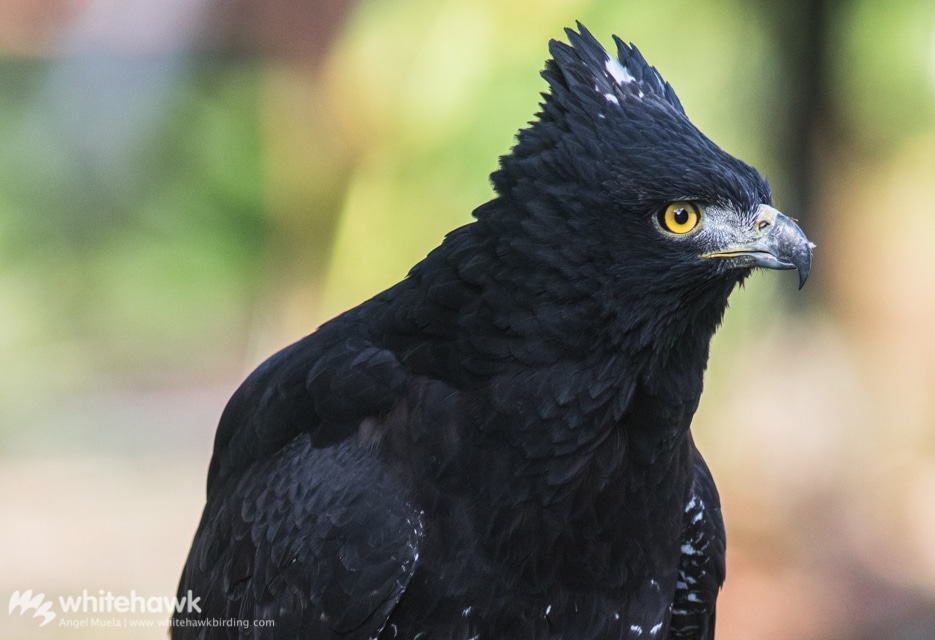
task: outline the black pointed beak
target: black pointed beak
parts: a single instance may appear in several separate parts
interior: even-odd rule
[[[811,264],[811,250],[815,245],[808,240],[804,233],[794,221],[769,205],[760,205],[754,223],[756,236],[754,240],[705,254],[704,258],[726,258],[739,259],[747,265],[779,270],[796,269],[799,277],[799,290],[803,287],[809,275]]]

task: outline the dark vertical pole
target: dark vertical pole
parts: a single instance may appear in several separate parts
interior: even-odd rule
[[[835,145],[831,93],[833,47],[845,0],[768,0],[762,6],[777,49],[782,54],[780,59],[782,86],[776,88],[777,97],[785,106],[781,121],[777,123],[776,150],[783,181],[778,190],[783,210],[800,221],[812,240],[821,245],[817,220],[819,216],[820,185],[824,162]],[[801,295],[792,296],[793,303],[803,303],[806,298]],[[814,286],[805,289],[813,293]]]

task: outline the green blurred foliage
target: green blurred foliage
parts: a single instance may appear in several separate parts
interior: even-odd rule
[[[262,205],[262,150],[257,93],[262,73],[258,65],[223,61],[139,57],[91,57],[66,59],[0,58],[0,137],[0,272],[0,353],[8,364],[0,375],[0,422],[3,428],[31,429],[30,411],[64,394],[187,370],[189,377],[214,371],[214,364],[203,360],[214,350],[229,348],[224,342],[242,332],[253,289],[263,285],[259,265],[269,227]]]
[[[0,57],[0,337],[0,357],[17,364],[0,372],[0,421],[6,427],[57,393],[121,384],[127,379],[168,385],[170,380],[240,375],[270,352],[398,280],[450,230],[469,221],[472,209],[493,196],[487,178],[519,129],[534,116],[545,82],[537,75],[548,55],[547,42],[579,18],[609,47],[613,32],[636,44],[677,90],[691,118],[710,138],[770,176],[781,207],[785,182],[778,156],[786,135],[778,123],[787,106],[781,87],[791,79],[781,64],[785,50],[770,28],[777,9],[737,0],[652,2],[580,0],[514,1],[397,0],[357,4],[324,60],[311,67],[263,56],[180,51]],[[932,4],[919,0],[883,4],[861,0],[842,4],[828,44],[833,64],[834,125],[843,149],[897,150],[901,142],[932,129]],[[764,278],[736,297],[723,342],[768,322],[781,323],[783,316],[762,311],[785,279]]]
[[[856,0],[847,5],[836,36],[840,41],[838,55],[834,56],[836,112],[849,140],[862,153],[891,152],[907,139],[931,129],[935,118],[935,4],[924,0],[905,0],[883,3],[870,0]]]

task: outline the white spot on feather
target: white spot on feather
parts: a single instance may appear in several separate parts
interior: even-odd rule
[[[628,84],[634,81],[635,77],[630,72],[621,62],[609,54],[605,63],[605,68],[618,84]]]
[[[655,635],[660,631],[662,627],[662,623],[661,622],[653,626],[650,630],[650,634]]]
[[[638,625],[630,625],[630,630],[638,634],[642,634],[642,627]]]
[[[545,611],[545,615],[548,616],[550,613],[552,609],[552,605],[550,604],[546,607]]]
[[[462,610],[462,616],[466,617],[470,614],[472,610],[472,606],[469,606]]]
[[[614,104],[619,104],[619,101],[616,96],[610,93],[603,94],[607,102]]]

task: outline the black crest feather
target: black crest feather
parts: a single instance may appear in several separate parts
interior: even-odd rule
[[[675,92],[654,67],[649,65],[636,46],[624,42],[617,36],[613,37],[617,47],[617,58],[610,54],[582,24],[577,22],[578,32],[570,28],[565,30],[570,44],[555,40],[550,41],[549,49],[552,57],[542,75],[554,90],[557,84],[575,90],[586,87],[608,100],[633,99],[662,100],[684,116],[684,110]]]
[[[519,195],[518,184],[535,190],[540,181],[569,185],[564,210],[590,197],[620,204],[632,211],[655,207],[669,200],[689,197],[706,202],[730,204],[741,210],[752,211],[760,202],[770,202],[769,186],[756,170],[722,150],[691,123],[673,89],[635,47],[614,36],[618,55],[611,55],[579,21],[576,29],[566,29],[568,43],[552,40],[548,46],[551,56],[541,74],[549,86],[536,119],[517,135],[517,145],[501,161],[501,169],[490,176],[497,192],[502,195]],[[528,193],[519,200],[531,201]]]

